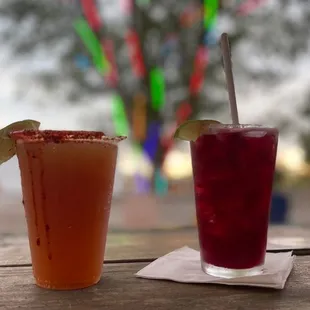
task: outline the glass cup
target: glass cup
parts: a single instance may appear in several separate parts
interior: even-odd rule
[[[197,140],[191,142],[191,152],[195,194],[196,210],[200,248],[202,271],[214,276],[227,278],[260,274],[264,263],[266,248],[271,196],[278,141],[278,132],[276,128],[270,128],[257,125],[211,125]]]
[[[16,146],[21,175],[23,202],[26,216],[34,277],[38,286],[45,288],[60,290],[84,288],[96,284],[100,279],[102,271],[113,187],[118,147],[117,143],[125,137],[108,138],[99,132],[57,131],[32,131],[18,131],[11,133],[11,137],[16,141]]]

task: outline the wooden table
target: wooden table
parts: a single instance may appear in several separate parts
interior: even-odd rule
[[[165,254],[171,251],[186,245],[195,249],[199,249],[196,229],[183,229],[181,230],[173,230],[155,231],[130,233],[126,232],[110,232],[108,236],[106,254],[106,260],[111,260],[115,262],[133,260],[149,261]],[[295,254],[302,255],[310,255],[310,229],[291,226],[271,226],[269,230],[268,239],[268,250],[272,251],[287,250],[294,249]],[[0,266],[23,265],[31,263],[27,235],[0,235]]]
[[[144,267],[147,263],[112,263],[106,265],[102,281],[98,285],[78,291],[51,291],[40,289],[34,285],[31,272],[31,267],[12,267],[0,268],[0,309],[51,309],[55,310],[74,309],[88,310],[92,309],[127,310],[153,309],[159,310],[163,309],[178,310],[193,309],[197,310],[228,309],[246,310],[291,309],[306,310],[310,309],[310,260],[309,256],[297,257],[294,269],[285,288],[281,291],[268,289],[246,288],[215,285],[204,285],[182,284],[166,281],[148,280],[135,278],[134,273]]]
[[[198,245],[195,230],[185,230],[183,231],[174,231],[128,234],[124,233],[110,234],[107,249],[106,261],[102,280],[98,285],[86,289],[74,291],[52,291],[41,289],[35,286],[32,274],[27,241],[25,237],[18,237],[7,236],[2,238],[0,242],[0,309],[86,309],[107,309],[111,310],[126,309],[142,310],[147,309],[159,310],[164,309],[174,310],[197,309],[252,309],[297,309],[301,310],[310,309],[310,250],[297,248],[296,253],[305,255],[297,257],[293,271],[284,290],[232,287],[221,285],[204,285],[182,284],[166,281],[148,280],[136,278],[134,274],[155,258],[179,247],[187,245],[197,249]],[[309,231],[299,231],[299,236],[288,234],[287,230],[281,230],[278,226],[270,235],[270,239],[277,238],[277,233],[282,235],[286,238],[300,238],[303,234],[307,235]]]

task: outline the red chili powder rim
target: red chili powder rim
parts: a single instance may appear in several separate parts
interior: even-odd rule
[[[12,139],[17,140],[21,140],[25,142],[36,142],[41,141],[55,143],[67,142],[71,141],[96,142],[103,142],[116,143],[122,141],[128,137],[122,136],[117,136],[113,137],[107,136],[102,132],[96,131],[77,131],[69,130],[65,131],[57,130],[21,130],[19,131],[13,131],[9,134]]]

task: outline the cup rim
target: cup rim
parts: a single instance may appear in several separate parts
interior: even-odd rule
[[[221,123],[217,124],[208,124],[208,128],[209,127],[219,128],[217,127],[226,128],[258,128],[263,129],[261,128],[268,129],[278,129],[274,126],[265,125],[257,124],[224,124]]]
[[[127,138],[128,137],[122,136],[116,136],[114,137],[105,135],[102,131],[89,131],[79,130],[81,131],[73,130],[41,130],[31,129],[29,130],[23,130],[13,131],[9,133],[9,136],[18,143],[31,143],[38,142],[53,143],[76,142],[91,142],[108,143],[115,144]]]
[[[251,130],[255,129],[262,130],[267,130],[269,133],[270,131],[278,133],[278,129],[276,127],[272,126],[255,124],[224,124],[218,123],[220,124],[207,124],[209,125],[205,128],[207,131],[217,129],[221,130],[226,129],[238,129],[243,130],[241,129],[247,130]]]
[[[207,126],[203,127],[200,133],[200,136],[207,135],[214,135],[222,133],[232,133],[252,131],[260,131],[262,130],[267,132],[265,133],[273,134],[277,136],[279,135],[279,130],[275,127],[263,125],[253,124],[224,124],[218,123],[220,124],[208,124]]]

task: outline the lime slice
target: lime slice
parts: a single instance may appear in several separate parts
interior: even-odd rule
[[[174,135],[174,138],[177,138],[183,140],[190,141],[194,141],[199,137],[203,130],[205,130],[209,125],[214,124],[220,124],[220,122],[213,120],[190,120],[181,124],[177,129]]]
[[[23,130],[30,129],[38,129],[40,125],[40,122],[33,120],[25,120],[23,121],[19,121],[11,124],[0,130],[0,165],[8,160],[13,157],[16,153],[15,142],[14,140],[10,138],[9,133],[13,131]]]

